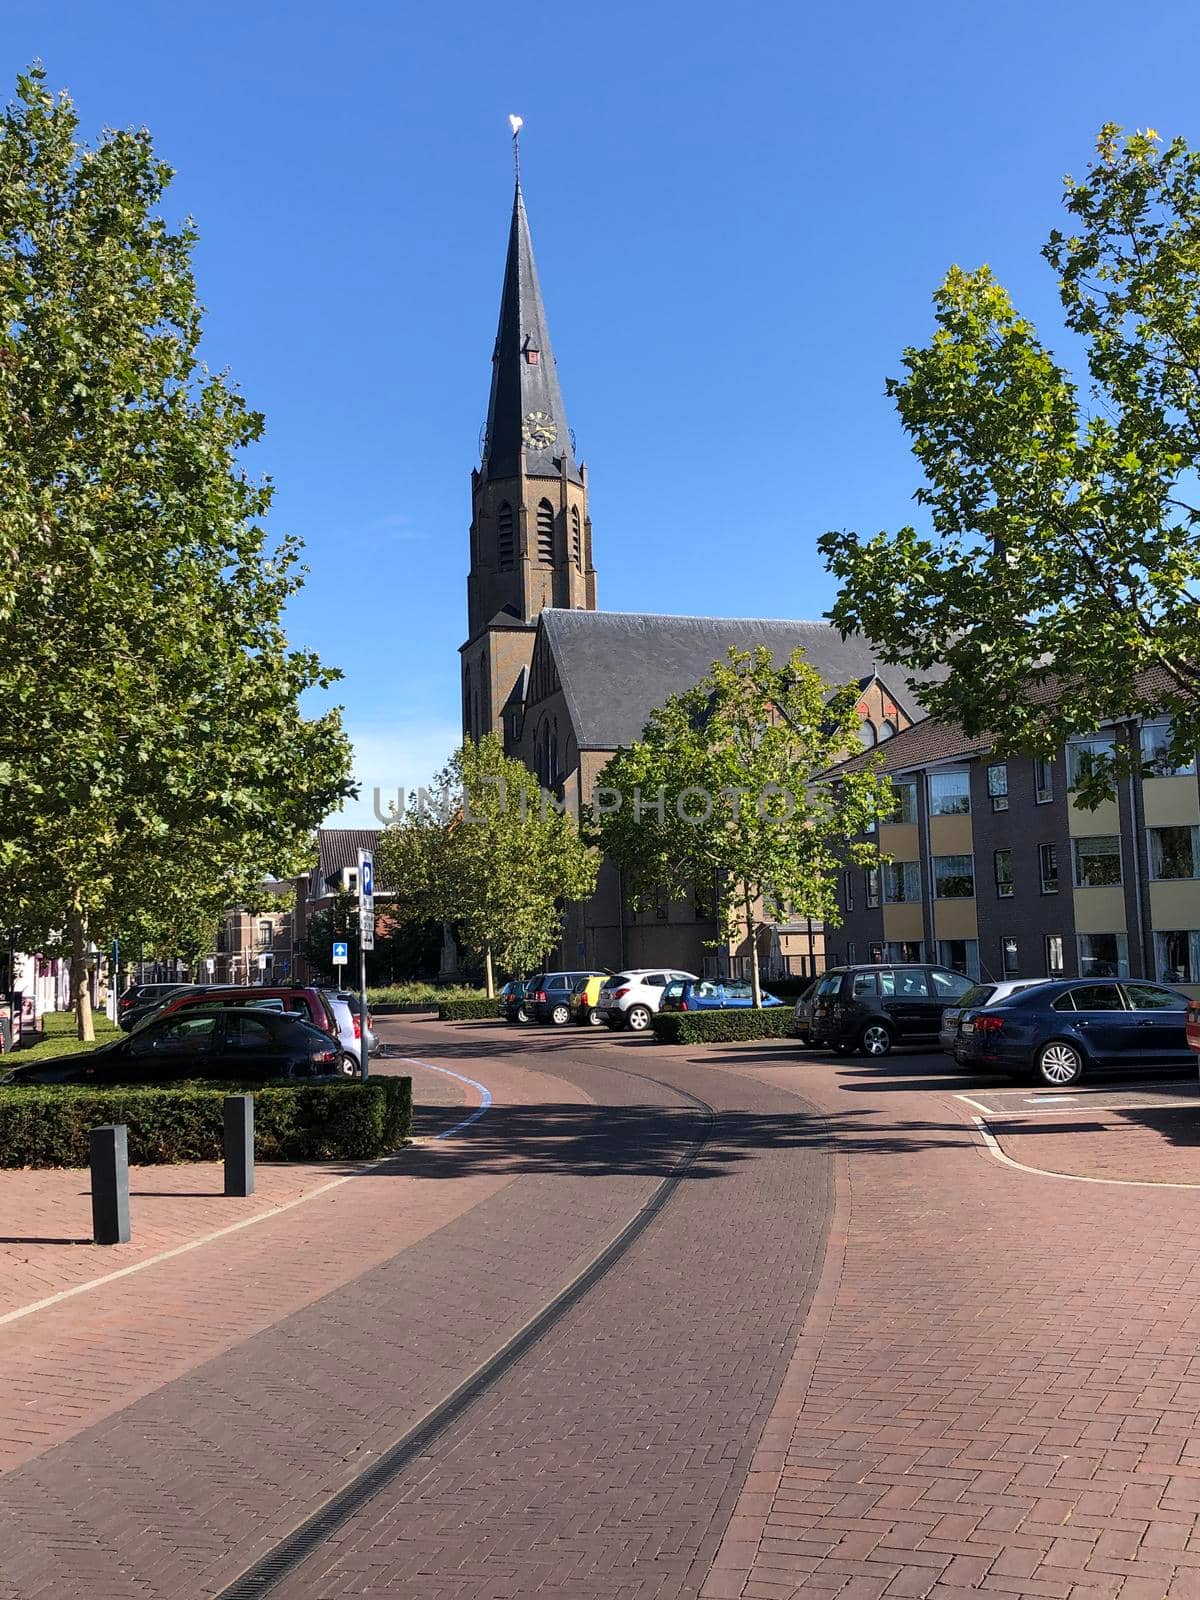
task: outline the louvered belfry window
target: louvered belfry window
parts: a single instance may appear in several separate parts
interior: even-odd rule
[[[538,554],[539,560],[542,564],[552,565],[554,560],[554,511],[550,501],[543,499],[538,504],[536,517]]]
[[[514,562],[514,531],[513,512],[511,504],[506,501],[500,505],[498,513],[498,564],[500,572],[512,570]]]
[[[581,538],[581,525],[578,507],[573,507],[571,514],[572,538],[572,549],[574,564],[581,569],[582,561]]]

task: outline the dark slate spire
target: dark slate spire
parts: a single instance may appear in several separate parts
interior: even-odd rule
[[[526,473],[536,476],[558,477],[564,456],[569,478],[582,482],[563,405],[536,268],[526,209],[518,177],[515,193],[498,329],[493,358],[493,373],[485,439],[483,473],[489,479],[511,478],[518,474],[520,453],[524,446]]]

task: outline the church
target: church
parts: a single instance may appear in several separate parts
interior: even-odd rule
[[[879,679],[870,641],[841,635],[826,621],[739,619],[601,611],[587,469],[578,458],[565,408],[534,258],[528,215],[517,176],[481,460],[472,473],[467,642],[460,648],[464,737],[500,733],[507,753],[519,758],[577,815],[614,751],[639,739],[650,712],[672,694],[693,687],[732,646],[747,650],[764,644],[782,662],[798,645],[829,684],[858,683],[864,744],[875,744],[925,716],[907,683],[900,689]],[[703,905],[672,901],[638,913],[628,905],[616,867],[606,862],[591,900],[567,908],[558,960],[570,967],[674,966],[699,972],[738,970],[747,953],[736,946],[715,948],[718,929]],[[808,921],[767,929],[761,955],[767,975],[807,975],[823,966],[823,929]]]

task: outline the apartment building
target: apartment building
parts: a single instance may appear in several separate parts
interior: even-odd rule
[[[896,809],[876,829],[882,864],[873,870],[851,869],[842,874],[838,894],[844,925],[827,930],[827,962],[934,960],[976,978],[1140,975],[1200,991],[1200,789],[1194,760],[1180,769],[1167,762],[1168,727],[1152,721],[1121,724],[1069,742],[1054,760],[996,759],[986,737],[970,738],[960,728],[928,720],[899,733],[875,754],[893,781]],[[1122,741],[1136,742],[1152,775],[1119,781],[1115,796],[1091,811],[1074,804],[1076,782],[1090,758],[1110,752]],[[870,758],[863,755],[835,770],[851,770]]]

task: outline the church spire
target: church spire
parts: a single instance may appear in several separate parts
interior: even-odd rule
[[[521,469],[521,451],[525,452],[524,471],[529,476],[559,478],[565,465],[566,476],[577,483],[582,481],[561,395],[536,266],[518,167],[498,328],[493,357],[493,371],[484,446],[483,476],[492,481],[516,476]],[[514,155],[520,123],[514,118]]]

